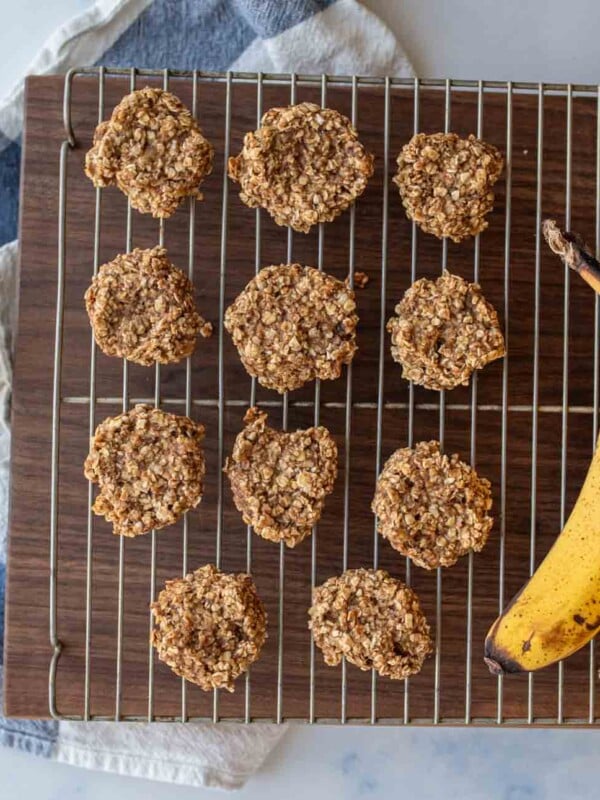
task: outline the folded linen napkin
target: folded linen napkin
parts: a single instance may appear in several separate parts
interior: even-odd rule
[[[354,0],[142,0],[97,0],[88,10],[63,25],[48,41],[28,70],[35,74],[63,72],[73,66],[95,63],[110,66],[141,66],[155,68],[289,72],[410,76],[413,71],[396,39],[383,23]],[[0,719],[0,743],[75,765],[170,782],[238,789],[258,767],[285,731],[284,726],[267,725],[132,723],[79,723]],[[10,443],[9,417],[12,340],[17,308],[17,218],[23,102],[23,81],[0,106],[0,696],[2,689],[2,650]]]

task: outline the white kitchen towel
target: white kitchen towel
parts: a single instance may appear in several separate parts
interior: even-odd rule
[[[35,74],[61,73],[71,67],[95,63],[110,66],[218,70],[234,70],[408,76],[414,74],[402,49],[388,28],[355,0],[96,0],[89,10],[63,25],[48,41],[28,71]],[[172,782],[228,788],[239,788],[260,765],[284,732],[283,725],[206,725],[171,723],[83,723],[0,719],[0,743],[75,765]],[[5,575],[10,430],[9,423],[12,342],[16,316],[17,219],[23,102],[23,81],[0,105],[0,648],[2,642]],[[2,685],[2,654],[0,649],[0,692]]]

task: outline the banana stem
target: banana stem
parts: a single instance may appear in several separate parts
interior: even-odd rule
[[[542,232],[551,250],[562,258],[564,263],[580,275],[596,292],[600,294],[600,264],[592,254],[585,244],[582,238],[576,233],[560,230],[556,222],[550,219],[545,219],[542,225]]]
[[[501,665],[494,659],[490,658],[486,656],[484,659],[485,664],[487,665],[489,669],[491,674],[496,676],[501,675],[505,673],[505,671]]]

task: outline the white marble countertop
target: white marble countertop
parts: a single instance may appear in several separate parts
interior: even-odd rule
[[[409,798],[480,800],[587,800],[598,795],[597,760],[600,749],[600,731],[567,731],[327,728],[293,728],[259,774],[237,795],[241,798],[269,800],[283,796],[288,800],[304,797],[308,789],[312,800],[324,798],[392,798],[401,794]],[[398,35],[421,76],[587,82],[600,80],[597,49],[597,37],[600,9],[597,0],[528,2],[524,0],[363,0],[368,7],[380,14]],[[169,786],[142,780],[81,770],[0,748],[0,780],[5,788],[0,795],[31,800],[95,800],[112,796],[125,800],[150,800],[167,797],[179,800],[215,796],[208,790]],[[0,95],[4,94],[22,73],[47,36],[61,22],[89,4],[88,0],[1,0],[0,51],[3,55],[0,76]]]
[[[600,732],[579,730],[558,731],[364,728],[292,728],[259,773],[233,797],[243,800],[298,800],[310,796],[310,800],[392,800],[399,797],[413,800],[592,800],[598,795],[597,761],[600,748]],[[146,800],[215,800],[214,790],[175,786],[79,769],[0,748],[0,781],[11,788],[0,796],[24,800]]]

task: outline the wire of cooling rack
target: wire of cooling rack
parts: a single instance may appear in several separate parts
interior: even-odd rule
[[[592,452],[594,452],[598,438],[598,423],[600,396],[600,297],[596,294],[594,309],[593,397]],[[600,125],[597,125],[596,136],[596,182],[595,215],[596,228],[595,233],[595,245],[596,257],[600,256]],[[595,640],[591,640],[589,648],[589,705],[588,722],[593,725],[595,717],[595,673],[596,669],[595,656]],[[600,87],[597,89],[596,111],[597,119],[600,119]]]
[[[468,556],[467,579],[467,610],[466,633],[465,674],[465,724],[469,725],[471,717],[472,685],[472,637],[473,615],[473,582],[474,574],[473,553],[469,552]],[[478,375],[474,373],[471,380],[471,410],[470,439],[470,464],[475,470],[477,459],[477,399]],[[480,80],[477,92],[477,138],[483,138],[483,84]],[[480,261],[480,235],[476,234],[474,247],[473,282],[479,283]]]
[[[569,392],[569,336],[570,308],[569,304],[570,290],[570,270],[565,264],[564,274],[563,344],[563,358],[562,399],[563,411],[561,419],[561,476],[560,499],[560,528],[564,526],[566,515],[567,470],[568,416],[567,412]],[[567,120],[566,165],[565,208],[565,227],[569,230],[571,225],[572,141],[572,87],[569,86],[567,92]],[[558,665],[557,717],[559,725],[563,721],[563,711],[564,664],[561,660]]]
[[[382,461],[382,440],[384,404],[383,399],[384,388],[385,338],[385,318],[387,275],[388,247],[388,221],[390,134],[390,79],[386,76],[384,84],[384,154],[383,177],[381,254],[381,277],[378,365],[378,389],[375,476],[377,478],[381,471]],[[371,709],[370,720],[371,724],[375,724],[377,720],[377,673],[374,668],[371,672]],[[373,568],[377,570],[379,559],[379,539],[377,523],[375,520],[373,534]]]
[[[89,720],[90,714],[90,673],[92,605],[92,557],[93,535],[93,483],[88,480],[87,546],[86,551],[86,621],[85,646],[84,712],[84,720]],[[88,432],[91,440],[95,429],[96,389],[96,344],[92,331],[90,337],[90,368],[89,391],[90,400],[89,409],[89,425]],[[102,190],[97,186],[95,193],[93,276],[97,276],[99,265],[101,212]],[[101,67],[98,77],[98,125],[102,122],[104,115],[104,68]]]
[[[315,722],[315,645],[313,637],[310,637],[309,654],[309,711],[308,718],[310,723]],[[311,593],[311,599],[316,585],[318,541],[318,524],[313,527],[311,542],[311,579],[310,583]],[[323,272],[324,258],[324,236],[325,228],[324,224],[320,222],[318,232],[317,269]],[[316,428],[320,423],[321,397],[321,381],[317,378],[315,382],[314,405],[314,424]],[[345,717],[346,687],[346,667],[344,659],[342,666],[342,707],[341,716],[343,721]],[[327,76],[323,75],[321,79],[321,106],[325,108],[327,101]],[[344,533],[344,553],[346,558],[347,531],[345,526]],[[347,380],[352,380],[350,372]]]
[[[276,707],[276,722],[280,724],[283,720],[283,693],[284,659],[283,645],[284,633],[284,614],[285,556],[285,543],[282,539],[279,544],[278,608],[277,626],[278,632],[277,657],[277,684]],[[283,396],[282,405],[282,431],[287,432],[288,428],[289,406],[289,392],[286,390]],[[287,236],[286,263],[290,264],[293,260],[293,229],[288,226]],[[290,77],[289,84],[289,98],[291,106],[296,104],[297,77],[294,72]]]
[[[508,382],[509,358],[509,296],[511,229],[512,189],[512,149],[513,85],[511,81],[507,84],[506,127],[506,169],[505,182],[506,186],[504,254],[504,335],[506,352],[503,360],[502,375],[501,453],[500,522],[499,571],[498,606],[501,613],[505,603],[505,568],[506,536],[507,472]],[[501,725],[503,716],[503,696],[504,676],[500,674],[497,678],[497,723]]]
[[[529,575],[535,571],[536,540],[537,492],[537,457],[539,414],[539,372],[540,350],[539,346],[540,330],[540,297],[542,198],[543,164],[543,153],[544,87],[540,84],[538,92],[537,143],[536,176],[536,232],[535,255],[534,326],[533,375],[532,404],[531,465],[530,539]],[[534,674],[529,672],[528,681],[527,717],[529,724],[533,722],[533,702]]]
[[[181,710],[178,716],[159,716],[154,714],[154,658],[151,646],[148,653],[147,715],[122,715],[124,580],[125,539],[119,536],[115,695],[113,716],[92,715],[90,705],[93,518],[91,508],[87,512],[85,594],[84,702],[82,715],[63,717],[56,707],[56,675],[62,647],[57,630],[57,575],[60,415],[61,404],[88,404],[89,435],[94,434],[96,405],[120,403],[124,412],[135,402],[181,406],[187,416],[196,407],[216,407],[218,416],[218,464],[223,465],[224,414],[227,408],[247,405],[244,401],[225,398],[223,332],[228,233],[228,185],[227,168],[232,118],[232,85],[252,83],[256,88],[256,119],[258,127],[263,110],[263,86],[287,86],[294,104],[298,86],[320,87],[321,105],[326,106],[328,87],[346,87],[351,93],[351,118],[355,126],[359,117],[358,91],[361,86],[379,86],[384,95],[384,150],[381,237],[381,275],[377,402],[353,402],[352,365],[347,368],[345,402],[322,402],[320,381],[315,382],[314,400],[295,401],[285,394],[282,399],[264,401],[263,406],[281,409],[283,430],[287,430],[289,407],[313,408],[314,425],[318,425],[323,408],[344,410],[344,461],[342,567],[348,567],[350,508],[350,456],[353,410],[363,408],[377,411],[376,474],[381,471],[383,416],[386,409],[407,410],[409,447],[414,444],[414,416],[417,408],[438,413],[440,443],[443,448],[446,413],[452,409],[470,412],[470,460],[476,465],[478,414],[499,411],[501,418],[500,538],[498,609],[504,606],[508,420],[512,412],[532,413],[529,571],[534,572],[536,556],[537,467],[539,415],[545,413],[561,416],[561,525],[565,520],[568,424],[569,414],[593,415],[593,443],[597,441],[600,398],[600,298],[595,299],[594,381],[592,406],[569,405],[569,272],[565,267],[564,290],[562,404],[545,406],[539,403],[541,240],[544,98],[558,93],[567,99],[565,218],[567,228],[571,217],[572,173],[573,99],[580,96],[594,96],[600,117],[600,88],[596,86],[486,81],[466,81],[230,73],[226,74],[99,67],[72,70],[66,75],[63,107],[65,138],[60,150],[57,294],[53,377],[50,515],[50,642],[53,649],[49,672],[49,710],[54,718],[183,721],[195,719],[188,714],[186,682],[181,680]],[[192,113],[197,114],[199,84],[217,82],[225,85],[219,296],[218,398],[193,398],[191,359],[186,360],[185,397],[161,399],[159,365],[155,368],[153,397],[129,397],[128,364],[123,360],[121,398],[96,396],[96,345],[91,337],[88,396],[61,396],[65,283],[67,156],[75,141],[71,113],[71,86],[75,75],[92,75],[98,78],[98,122],[103,120],[106,76],[128,76],[130,89],[135,89],[137,77],[160,77],[166,90],[171,77],[192,79]],[[533,386],[531,405],[508,403],[508,357],[503,362],[501,403],[479,404],[477,376],[472,377],[470,403],[448,403],[442,391],[437,402],[415,402],[414,386],[409,384],[408,402],[388,402],[384,397],[386,279],[388,263],[388,218],[391,93],[396,86],[413,90],[413,131],[419,132],[420,92],[423,87],[444,92],[444,130],[450,131],[453,90],[477,92],[477,136],[484,135],[483,100],[486,89],[506,95],[506,204],[504,234],[504,335],[508,345],[511,218],[513,97],[517,94],[537,94],[536,231],[535,254]],[[377,713],[377,673],[371,672],[370,717],[363,719],[349,717],[346,661],[342,661],[339,719],[317,717],[315,706],[315,647],[311,637],[310,646],[308,713],[298,721],[470,725],[595,724],[595,649],[592,641],[589,652],[589,713],[587,719],[564,719],[564,665],[558,666],[556,719],[534,718],[534,675],[527,676],[527,717],[506,719],[503,707],[503,681],[498,679],[495,719],[472,716],[472,644],[474,563],[472,553],[468,557],[466,600],[464,718],[448,719],[441,715],[442,570],[436,570],[435,637],[433,711],[431,718],[410,717],[410,680],[405,679],[402,717],[387,717]],[[277,632],[277,688],[274,721],[283,722],[285,550],[282,542],[279,552]],[[102,189],[95,189],[93,275],[98,272],[101,231]],[[223,477],[220,469],[217,487],[216,566],[221,564],[223,528]],[[190,200],[189,215],[188,276],[194,278],[196,201]],[[596,251],[600,254],[600,129],[598,125],[596,147]],[[353,286],[355,263],[355,207],[350,208],[348,278]],[[311,544],[311,591],[316,585],[319,528],[314,527]],[[261,267],[261,210],[255,210],[255,274]],[[410,273],[412,282],[417,278],[418,230],[412,223]],[[251,670],[245,676],[244,722],[254,721],[251,704]],[[182,539],[182,575],[187,574],[189,521],[184,515]],[[156,538],[151,533],[150,600],[155,599]],[[125,246],[128,253],[133,244],[133,213],[128,201]],[[317,269],[323,269],[325,227],[319,225]],[[480,270],[480,239],[474,239],[473,277],[478,282]],[[252,529],[246,528],[246,569],[252,570]],[[219,721],[219,691],[214,690],[211,720]],[[373,537],[373,566],[379,562],[379,538],[375,527]],[[288,230],[286,261],[293,261],[293,232]],[[448,243],[444,239],[441,249],[441,268],[448,267]],[[250,405],[256,402],[256,379],[250,381]],[[164,221],[159,223],[158,242],[164,243]],[[411,566],[406,560],[406,582],[411,583]],[[94,492],[90,481],[87,496],[90,508]]]
[[[227,73],[226,80],[224,135],[224,153],[222,183],[222,203],[219,286],[218,393],[218,477],[216,548],[215,563],[218,570],[221,566],[223,526],[223,473],[224,451],[223,447],[224,431],[225,396],[224,361],[223,345],[224,335],[225,289],[227,255],[229,183],[227,173],[227,165],[230,147],[231,113],[231,73]],[[219,718],[219,690],[215,687],[213,695],[213,722],[217,722]]]
[[[188,256],[188,278],[193,284],[194,274],[195,248],[195,233],[196,197],[190,197]],[[185,416],[191,416],[192,406],[192,359],[190,355],[186,360],[185,401]],[[185,577],[188,571],[189,518],[187,511],[183,519],[182,542],[182,576]],[[196,119],[198,111],[198,90],[197,71],[193,71],[192,80],[192,116]],[[181,682],[181,721],[185,722],[187,718],[187,681],[182,677]]]
[[[261,267],[261,210],[259,206],[255,210],[255,264],[254,273],[257,277]],[[245,684],[245,705],[244,722],[249,723],[251,719],[251,667],[246,671]],[[258,129],[262,116],[263,91],[262,86],[262,73],[258,73],[256,90],[256,124]],[[251,575],[252,567],[252,544],[253,530],[251,525],[247,525],[246,532],[246,572]],[[257,384],[256,377],[252,376],[251,383],[249,407],[253,408],[256,404],[256,388]]]
[[[509,82],[494,80],[478,80],[423,78],[419,82],[421,87],[445,91],[448,83],[452,89],[467,89],[478,90],[480,83],[485,90],[507,92]],[[382,87],[388,79],[390,88],[399,87],[413,87],[414,78],[407,78],[337,75],[327,77],[328,86],[333,88],[350,86],[355,78],[359,85]],[[71,146],[75,143],[71,121],[70,106],[70,85],[75,76],[89,75],[97,77],[99,67],[75,67],[66,74],[66,87],[64,109],[65,131]],[[257,85],[257,73],[236,71],[228,73],[205,71],[198,73],[198,80],[203,83],[226,83],[230,74],[232,83]],[[565,95],[570,87],[574,97],[580,95],[597,96],[598,84],[544,83],[545,94]],[[263,86],[290,86],[290,75],[281,73],[262,73]],[[296,77],[296,87],[319,86],[322,79],[322,75],[298,73]],[[514,93],[538,93],[539,82],[514,81],[511,85]],[[136,74],[141,77],[163,78],[164,69],[136,68]],[[130,76],[131,68],[108,67],[105,74],[116,77]],[[186,70],[168,69],[171,78],[193,78],[194,71]]]
[[[344,488],[343,511],[343,547],[342,570],[346,571],[348,566],[349,531],[350,519],[350,466],[352,415],[352,388],[353,368],[351,363],[347,365],[346,378],[346,385],[344,447]],[[354,287],[356,207],[354,203],[350,209],[349,232],[348,281],[350,288]],[[342,660],[341,701],[340,723],[345,724],[347,720],[347,663],[344,657]],[[352,80],[351,95],[351,122],[356,129],[358,123],[358,109],[357,86],[356,78]],[[315,397],[315,421],[317,418],[318,400],[316,390]],[[324,77],[321,105],[326,106],[324,94],[325,79]],[[320,223],[320,239],[324,225]],[[322,256],[318,267],[322,270]],[[320,380],[317,387],[320,391]],[[314,696],[314,685],[311,690]]]

